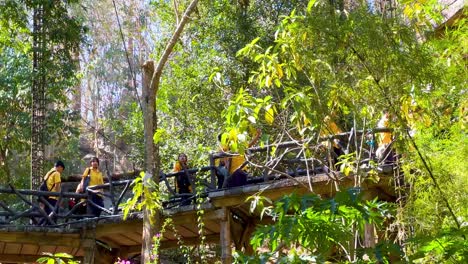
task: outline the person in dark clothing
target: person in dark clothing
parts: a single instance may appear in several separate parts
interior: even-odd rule
[[[247,163],[244,155],[238,154],[240,155],[236,155],[229,157],[225,157],[224,160],[225,166],[230,175],[227,179],[226,184],[222,183],[227,187],[236,187],[246,185],[249,175],[246,170],[247,170]],[[248,148],[252,147],[259,139],[262,133],[260,129],[256,129],[255,133],[250,142],[245,146]],[[223,145],[221,141],[221,134],[218,138],[220,144],[220,148],[222,152],[229,152],[230,150],[229,146],[226,144]]]
[[[188,172],[183,174],[176,177],[176,187],[177,191],[179,194],[190,193],[192,192],[191,184],[190,183],[189,176]],[[188,159],[186,154],[182,153],[178,155],[178,161],[175,163],[173,171],[176,172],[184,171],[188,170]]]

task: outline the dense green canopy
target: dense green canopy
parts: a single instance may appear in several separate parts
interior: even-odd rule
[[[256,129],[263,131],[259,145],[295,140],[318,139],[326,118],[332,118],[343,130],[375,128],[384,109],[389,111],[395,138],[394,148],[398,152],[405,179],[404,200],[397,203],[395,210],[387,210],[388,204],[343,201],[342,207],[329,208],[334,201],[320,201],[315,197],[306,197],[307,202],[313,201],[320,209],[279,206],[269,208],[282,219],[273,226],[265,227],[254,235],[253,245],[268,247],[279,254],[261,254],[250,257],[239,255],[237,261],[263,262],[267,259],[300,262],[330,259],[331,251],[320,250],[321,243],[339,245],[345,242],[333,240],[369,220],[363,216],[371,208],[390,216],[374,216],[376,224],[390,217],[396,238],[383,237],[383,242],[375,251],[352,255],[344,249],[335,249],[341,261],[358,262],[386,262],[390,256],[420,263],[462,263],[467,261],[468,182],[466,157],[468,153],[467,134],[467,75],[466,56],[468,47],[466,13],[444,30],[435,33],[433,25],[444,23],[436,1],[405,1],[390,9],[379,9],[381,1],[356,2],[316,0],[306,1],[264,0],[238,1],[200,1],[171,53],[162,75],[156,103],[158,126],[153,138],[159,146],[159,159],[162,171],[171,171],[178,153],[187,153],[192,166],[207,165],[209,153],[218,149],[217,136],[224,133],[223,142],[242,154]],[[47,158],[50,163],[61,157],[72,169],[64,175],[80,174],[84,156],[90,153],[105,156],[112,161],[111,170],[124,171],[144,167],[144,138],[141,65],[148,59],[159,60],[189,1],[83,1],[66,1],[52,7],[47,22],[48,45],[47,77]],[[31,85],[37,74],[33,74],[31,14],[39,1],[8,0],[0,3],[0,159],[0,184],[11,183],[25,187],[29,181],[29,154],[31,146]],[[341,167],[342,172],[359,174],[360,153],[351,153]],[[330,229],[330,236],[313,233],[300,233],[304,223]],[[308,144],[303,144],[303,158],[313,157]],[[282,203],[299,203],[298,196],[283,198]],[[295,239],[286,238],[289,232],[302,234]],[[400,253],[394,254],[394,244],[400,244]],[[297,250],[279,251],[279,245]],[[270,159],[281,153],[272,151]],[[386,225],[379,225],[383,233]]]

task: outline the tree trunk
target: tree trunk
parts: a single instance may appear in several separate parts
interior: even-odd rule
[[[150,190],[153,191],[159,191],[159,154],[158,145],[154,144],[153,135],[157,128],[156,101],[156,88],[154,84],[150,85],[154,70],[154,61],[147,61],[143,66],[143,99],[144,121],[145,154],[145,171],[146,173],[144,183],[145,188],[149,188],[149,186],[145,186],[149,176],[156,184],[156,190]],[[151,208],[144,207],[143,214],[143,226],[142,249],[142,263],[147,263],[151,260],[152,242],[154,236],[160,229],[160,211],[150,212]]]
[[[81,115],[81,99],[82,95],[80,82],[77,82],[77,83],[74,88],[73,101],[73,111],[75,111],[80,117]],[[72,52],[72,60],[76,67],[77,72],[80,72],[81,69],[80,64],[80,50],[79,45],[77,45],[73,47]]]
[[[154,61],[147,61],[143,66],[143,101],[144,121],[145,153],[146,157],[145,162],[145,170],[147,174],[143,182],[144,185],[150,176],[156,184],[155,191],[159,191],[159,151],[158,144],[154,144],[153,136],[157,128],[156,99],[162,73],[164,67],[173,49],[183,30],[185,25],[188,21],[190,15],[196,7],[198,0],[193,0],[187,8],[183,16],[181,21],[172,36],[155,68]],[[146,206],[143,210],[143,224],[142,247],[142,263],[147,263],[151,260],[152,240],[154,236],[160,229],[161,219],[161,215],[159,210],[152,212]]]

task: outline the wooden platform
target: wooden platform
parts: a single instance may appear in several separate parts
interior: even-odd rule
[[[125,222],[120,215],[97,220],[89,219],[83,223],[70,225],[63,228],[23,227],[6,227],[0,229],[0,263],[23,263],[34,262],[44,252],[56,253],[63,252],[68,253],[82,260],[86,251],[96,247],[95,263],[112,263],[118,257],[126,258],[132,255],[139,254],[141,250],[142,226],[142,214],[134,213]],[[310,192],[308,186],[312,186],[313,192],[324,197],[332,197],[338,186],[342,189],[354,186],[354,177],[334,176],[321,174],[310,177],[305,176],[296,178],[285,179],[212,192],[208,194],[207,202],[201,205],[206,243],[220,243],[220,241],[231,241],[238,249],[243,248],[249,250],[248,240],[256,225],[268,222],[272,220],[264,217],[261,221],[257,212],[250,212],[250,204],[245,201],[250,196],[257,194],[276,200],[285,195],[294,192],[301,194]],[[195,205],[187,205],[163,211],[164,217],[172,219],[174,228],[168,228],[163,234],[161,249],[178,247],[180,242],[186,245],[199,244],[199,229],[197,225],[197,211]],[[391,201],[395,199],[392,191],[393,179],[390,175],[379,175],[378,182],[366,181],[360,186],[368,198],[378,197],[383,200]],[[230,242],[225,247],[230,248]],[[223,256],[227,259],[231,256]]]

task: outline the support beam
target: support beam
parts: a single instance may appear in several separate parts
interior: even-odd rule
[[[116,223],[107,223],[99,224],[96,228],[96,238],[99,238],[98,239],[103,236],[107,236],[109,235],[122,233],[123,228],[127,232],[141,232],[142,230],[142,220],[136,220],[134,221],[124,221]]]
[[[373,224],[366,223],[364,227],[364,243],[363,243],[365,248],[374,248],[378,239],[375,233],[375,229]]]
[[[80,247],[79,234],[63,234],[57,233],[53,234],[49,233],[32,233],[24,232],[26,233],[10,232],[0,232],[0,242],[13,243],[32,244],[42,246],[61,246],[76,247]]]
[[[220,226],[221,224],[220,235],[221,255],[221,259],[223,264],[228,264],[232,263],[232,258],[231,237],[231,231],[230,233],[231,219],[228,212],[227,217],[221,221]],[[223,206],[223,209],[229,212],[227,208]]]
[[[363,246],[366,248],[371,248],[375,247],[376,243],[378,242],[378,238],[374,230],[375,230],[374,225],[370,223],[365,223],[364,230],[363,242]],[[366,189],[368,190],[364,190],[362,196],[363,200],[371,200],[380,195],[381,195],[381,191],[377,189]]]
[[[139,245],[135,246],[124,246],[119,248],[118,251],[118,257],[122,259],[127,259],[130,254],[135,253],[141,253],[141,246]]]
[[[84,250],[85,251],[84,256],[83,262],[87,264],[94,264],[95,259],[96,247],[95,237],[95,233],[93,229],[89,230],[84,230],[84,231],[82,235],[81,246]]]
[[[171,216],[175,225],[181,225],[189,223],[196,223],[198,218],[197,213],[196,211],[192,211],[188,214],[181,216],[177,215]],[[217,210],[205,212],[202,217],[202,221],[221,220],[226,218],[227,217],[226,212],[226,210],[222,209],[217,209]]]
[[[250,243],[250,238],[255,229],[255,223],[250,220],[244,228],[243,232],[240,239],[240,246],[241,248],[237,250],[241,250],[243,249],[245,254],[248,255],[252,255],[253,253],[253,248],[251,244]]]
[[[290,193],[294,192],[300,195],[310,193],[310,191],[298,183],[308,184],[308,176],[304,176],[291,179],[286,179],[279,181],[275,181],[259,184],[239,187],[209,193],[209,197],[212,203],[215,207],[234,206],[245,203],[246,198],[254,194],[261,192],[262,196],[267,197],[272,200],[276,200]],[[313,193],[320,195],[333,196],[334,194],[333,188],[334,182],[331,177],[324,174],[312,175],[310,180],[311,180],[313,187]],[[380,195],[381,197],[384,191],[389,201],[392,194],[383,189],[383,187],[388,186],[392,176],[386,175],[379,175],[380,179],[378,183],[374,183],[369,181],[362,183],[362,190],[368,190],[375,189],[384,190]],[[344,189],[354,186],[354,177],[344,177],[342,174],[334,176],[339,182],[340,188]]]
[[[0,263],[36,263],[38,258],[44,257],[44,255],[32,255],[12,254],[0,254]],[[74,257],[73,259],[76,261],[81,261],[84,260],[80,257]]]
[[[167,241],[162,241],[160,248],[161,249],[168,249],[173,248],[180,247],[177,240],[165,240]],[[198,237],[192,237],[190,238],[183,238],[182,241],[184,246],[188,246],[199,245],[200,243],[200,238]],[[210,244],[219,243],[219,234],[213,234],[205,236],[205,243]]]

